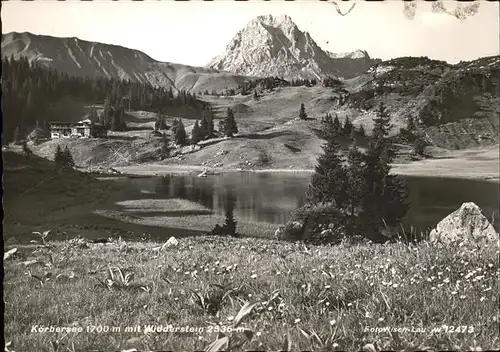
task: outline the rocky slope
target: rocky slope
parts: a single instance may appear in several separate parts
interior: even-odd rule
[[[361,115],[373,115],[379,103],[383,101],[389,109],[396,127],[404,127],[410,118],[414,120],[418,128],[423,131],[429,143],[446,148],[459,149],[499,143],[500,97],[500,56],[493,56],[454,65],[425,58],[409,57],[393,59],[376,65],[365,74],[348,82],[350,92],[345,109],[351,109]]]
[[[220,91],[226,87],[237,87],[249,78],[208,68],[194,67],[179,64],[157,61],[140,51],[119,46],[86,41],[75,38],[63,38],[32,34],[27,32],[21,33],[12,32],[2,35],[1,53],[3,57],[10,57],[17,58],[21,56],[27,57],[32,62],[36,62],[74,76],[94,76],[125,79],[137,82],[148,82],[156,86],[171,87],[175,90],[185,90],[195,92],[210,90]]]
[[[226,48],[225,52],[213,59],[206,67],[228,71],[238,74],[263,77],[276,76],[286,79],[319,79],[327,75],[349,78],[363,73],[377,60],[372,60],[366,52],[359,50],[353,53],[341,54],[332,54],[321,49],[308,33],[301,31],[288,15],[277,16],[266,15],[257,17],[248,23],[246,27],[237,33]]]

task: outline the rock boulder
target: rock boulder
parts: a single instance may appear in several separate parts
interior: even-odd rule
[[[491,241],[499,240],[499,234],[485,216],[479,206],[472,202],[462,203],[461,208],[450,214],[437,224],[436,228],[431,231],[429,238],[430,242],[442,242],[447,243],[455,241],[468,240],[479,242],[484,240]]]

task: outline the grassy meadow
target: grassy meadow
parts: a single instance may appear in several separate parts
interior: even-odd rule
[[[57,242],[39,241],[22,248],[4,261],[5,335],[10,351],[159,350],[185,351],[202,350],[344,350],[355,351],[446,349],[461,350],[498,349],[500,345],[498,334],[499,246],[482,247],[468,243],[456,243],[446,246],[390,244],[342,244],[338,246],[316,246],[251,238],[196,237],[179,239],[178,245],[169,247],[163,243],[114,241],[106,244],[91,244],[82,238]]]

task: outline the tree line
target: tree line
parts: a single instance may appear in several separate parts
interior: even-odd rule
[[[296,87],[300,86],[311,87],[318,85],[321,81],[322,85],[326,87],[338,87],[342,85],[342,81],[337,78],[329,76],[324,77],[319,81],[316,79],[298,79],[286,80],[282,78],[274,76],[269,76],[271,77],[260,78],[250,81],[246,81],[242,84],[234,88],[225,88],[222,92],[210,91],[206,90],[202,93],[205,95],[224,96],[234,96],[239,94],[246,95],[254,94],[254,97],[257,101],[258,95],[258,91],[271,90],[275,88],[291,86]]]
[[[142,110],[167,112],[171,109],[183,108],[198,111],[203,110],[208,104],[197,99],[196,94],[191,94],[185,91],[181,91],[174,95],[172,88],[167,89],[153,86],[148,83],[138,83],[127,80],[122,80],[98,77],[79,77],[71,76],[29,61],[26,57],[22,57],[18,59],[2,58],[2,92],[4,124],[4,138],[8,141],[12,141],[15,129],[19,128],[19,133],[24,136],[34,128],[37,120],[41,123],[52,120],[58,104],[64,97],[70,97],[86,103],[106,103],[106,112],[100,121],[116,129],[123,129],[123,114],[126,109]]]
[[[172,126],[172,132],[175,144],[180,146],[195,145],[204,140],[220,136],[224,136],[230,138],[234,137],[235,134],[239,132],[236,120],[232,109],[228,108],[224,119],[219,120],[218,131],[215,129],[214,116],[211,110],[212,109],[202,110],[201,124],[198,118],[193,127],[190,139],[186,131],[185,126],[181,119],[174,119]],[[163,117],[159,113],[155,125],[156,130],[166,129],[167,127]],[[170,150],[169,145],[170,142],[165,132],[163,135],[163,152],[167,155]]]

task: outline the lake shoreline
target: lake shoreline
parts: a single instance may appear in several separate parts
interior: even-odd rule
[[[419,165],[405,164],[394,164],[392,167],[395,174],[402,176],[417,177],[442,178],[465,179],[500,183],[500,178],[499,173],[481,170],[478,173],[476,167],[464,165],[460,173],[458,173],[456,168],[445,169],[434,166],[420,168]],[[154,170],[150,169],[152,165],[136,165],[132,166],[115,167],[122,173],[119,177],[141,178],[166,176],[195,174],[198,175],[202,173],[205,168],[192,165],[154,165]],[[289,174],[294,173],[311,174],[315,171],[311,169],[246,169],[216,168],[209,168],[206,177],[228,173],[284,173]]]
[[[393,173],[403,176],[428,177],[481,180],[491,182],[500,183],[499,161],[500,151],[495,147],[469,149],[453,151],[436,149],[431,152],[432,157],[407,163],[393,163],[392,168]],[[153,163],[113,167],[123,176],[132,177],[148,177],[174,175],[200,174],[207,170],[207,176],[229,173],[299,173],[312,174],[315,169],[299,167],[281,168],[253,168],[215,167],[208,167],[203,165],[183,164],[166,164]]]

